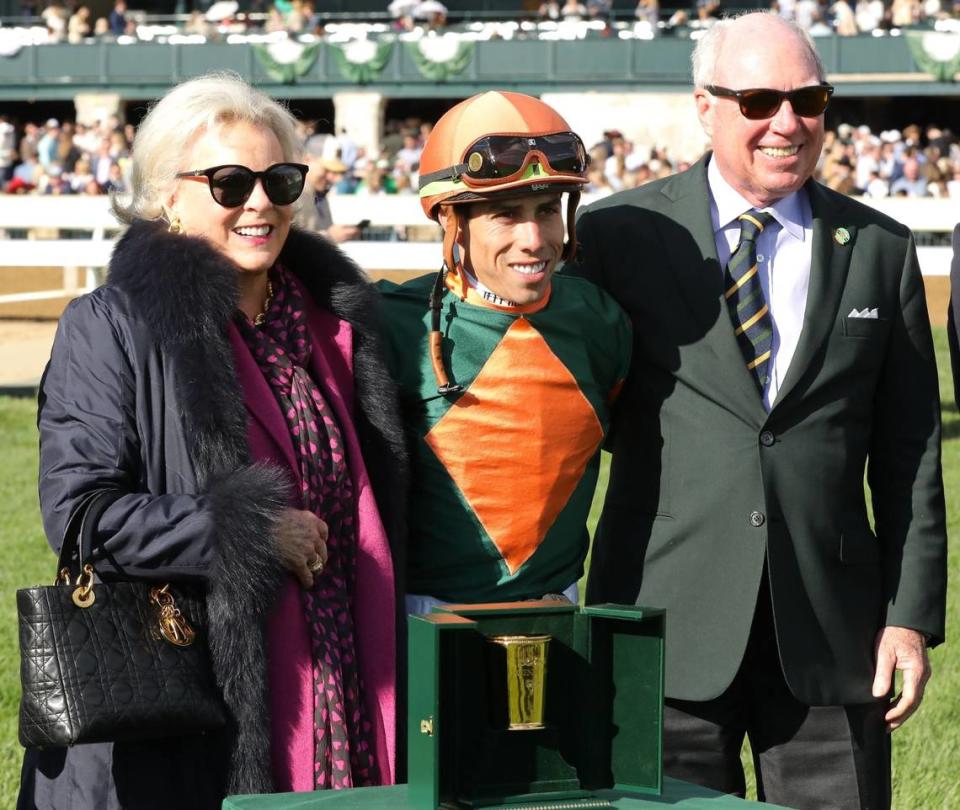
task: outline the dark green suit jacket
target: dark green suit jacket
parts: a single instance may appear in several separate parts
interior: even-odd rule
[[[745,365],[727,313],[710,216],[705,159],[686,172],[600,201],[583,212],[578,222],[579,256],[573,271],[591,278],[611,292],[632,318],[635,340],[631,374],[618,405],[608,447],[613,453],[610,483],[594,546],[587,600],[636,603],[667,608],[667,695],[679,699],[706,700],[719,695],[732,681],[744,653],[766,558],[783,673],[795,697],[811,705],[870,702],[876,632],[886,623],[919,629],[939,643],[944,633],[946,574],[945,520],[941,468],[938,382],[923,287],[912,237],[907,227],[812,181],[807,184],[814,222],[811,275],[802,334],[784,382],[769,415]],[[870,525],[864,493],[865,468],[872,493],[874,525]],[[876,319],[847,317],[866,308],[878,310]]]

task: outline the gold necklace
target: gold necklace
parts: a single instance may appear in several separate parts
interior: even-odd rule
[[[257,314],[253,320],[254,326],[261,326],[264,322],[272,301],[274,293],[271,280],[268,277],[267,282],[267,294],[264,302],[262,311],[258,314]]]

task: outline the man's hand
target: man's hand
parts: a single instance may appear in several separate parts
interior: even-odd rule
[[[926,683],[930,678],[931,670],[923,634],[913,629],[895,626],[886,626],[878,633],[875,645],[876,671],[872,692],[874,697],[880,698],[889,693],[893,687],[895,670],[902,671],[902,691],[893,701],[885,716],[888,732],[902,725],[919,707]]]

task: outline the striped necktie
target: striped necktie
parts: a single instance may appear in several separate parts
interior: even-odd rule
[[[738,217],[741,224],[740,240],[727,265],[725,275],[725,295],[737,339],[748,368],[754,376],[761,393],[765,390],[769,375],[773,331],[772,322],[762,289],[757,263],[756,240],[767,224],[774,220],[771,214],[752,209]]]

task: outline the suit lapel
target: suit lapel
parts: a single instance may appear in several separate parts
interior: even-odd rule
[[[668,259],[668,264],[700,333],[705,333],[713,327],[717,319],[716,297],[722,293],[722,272],[718,260],[711,219],[706,173],[707,161],[705,157],[689,171],[671,178],[663,187],[662,193],[669,201],[666,221],[681,226],[677,234],[666,233],[661,226],[661,240]],[[676,238],[681,234],[692,238]]]
[[[842,220],[843,210],[828,199],[817,182],[809,181],[806,186],[811,204],[813,227],[810,278],[803,325],[797,347],[774,405],[774,411],[786,402],[816,357],[834,326],[838,307],[843,292],[856,238],[856,228],[848,222]],[[844,230],[843,243],[837,236],[839,227]]]
[[[669,265],[696,324],[697,333],[704,336],[699,345],[710,350],[716,358],[716,391],[711,394],[726,402],[731,410],[744,415],[750,414],[760,423],[767,417],[755,380],[747,368],[730,320],[727,303],[723,295],[723,272],[718,259],[710,211],[710,195],[707,180],[708,155],[689,171],[679,175],[665,185],[662,192],[670,201],[669,218],[687,232],[692,239],[662,239],[668,258]]]

